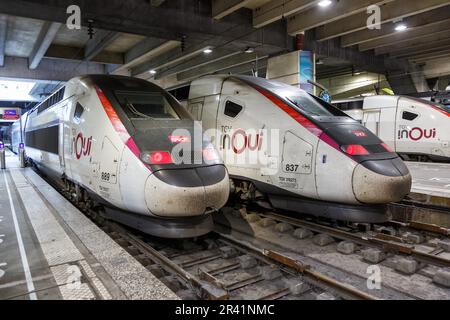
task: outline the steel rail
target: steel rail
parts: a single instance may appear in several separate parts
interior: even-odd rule
[[[450,260],[426,253],[415,250],[415,247],[411,245],[396,243],[374,237],[357,235],[349,232],[311,222],[296,219],[284,216],[274,213],[261,213],[262,216],[274,219],[278,221],[288,223],[295,226],[304,228],[321,233],[326,233],[336,238],[343,240],[348,240],[362,245],[375,246],[387,252],[395,252],[411,256],[419,261],[447,268],[450,267]]]
[[[344,296],[357,299],[368,300],[378,300],[380,299],[365,292],[338,281],[326,275],[311,269],[311,267],[298,260],[294,259],[275,251],[258,248],[244,242],[233,239],[230,235],[220,234],[221,237],[226,239],[225,242],[231,245],[240,247],[259,256],[267,258],[276,263],[284,266],[319,282],[340,292]]]
[[[211,283],[203,281],[194,275],[186,271],[168,258],[159,252],[146,242],[127,231],[122,227],[113,222],[109,222],[115,230],[121,233],[122,237],[128,241],[151,259],[161,265],[165,269],[174,273],[181,277],[185,281],[190,284],[203,295],[206,295],[211,300],[225,300],[229,298],[228,292],[219,287],[213,286]]]

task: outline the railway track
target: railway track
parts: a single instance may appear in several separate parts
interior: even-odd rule
[[[150,237],[107,220],[98,208],[92,208],[84,203],[77,203],[74,196],[59,189],[64,196],[88,216],[149,270],[182,298],[191,299],[290,299],[363,299],[367,300],[384,299],[450,299],[448,287],[434,281],[438,267],[449,271],[450,257],[435,243],[427,251],[422,248],[429,245],[430,239],[449,240],[449,230],[438,226],[414,222],[407,223],[392,221],[385,225],[363,225],[336,226],[291,217],[258,207],[248,211],[244,205],[235,210],[226,207],[218,216],[234,218],[244,229],[229,220],[224,224],[219,221],[215,232],[201,238],[179,241],[167,241]],[[370,265],[381,265],[384,275],[388,274],[389,281],[383,281],[382,291],[368,287],[368,275],[354,268],[365,258],[363,251],[370,248],[376,250],[385,257],[379,261],[371,261]],[[388,261],[391,255],[405,257],[417,262],[412,273],[404,270],[399,274],[395,265]],[[354,249],[349,253],[342,253],[330,244],[338,243],[355,243]],[[423,292],[416,293],[405,284],[417,284],[411,279],[419,274],[421,278],[419,285]],[[299,243],[298,230],[306,230],[306,236]],[[325,240],[324,244],[314,244],[315,238],[322,236]],[[327,251],[324,257],[333,255],[334,259],[320,258],[323,250]],[[421,243],[420,251],[410,239]],[[436,268],[432,272],[425,270],[431,267]],[[345,259],[350,256],[354,259],[349,262]],[[224,225],[232,231],[224,230]]]
[[[277,299],[300,300],[332,300],[343,299],[376,300],[377,297],[331,277],[313,268],[300,260],[295,259],[276,251],[254,246],[248,243],[237,240],[230,236],[214,232],[206,236],[195,239],[170,241],[149,236],[123,226],[106,218],[101,207],[93,207],[89,204],[77,202],[76,196],[63,190],[57,189],[61,194],[87,216],[158,278],[181,297],[188,299],[231,300],[272,300]]]
[[[143,256],[156,264],[168,274],[176,276],[178,283],[175,287],[189,288],[196,298],[216,300],[229,299],[237,299],[241,300],[250,299],[262,300],[283,299],[353,299],[376,300],[376,297],[327,276],[313,269],[308,265],[275,251],[262,249],[237,240],[232,237],[214,233],[208,236],[193,240],[185,240],[181,243],[167,245],[162,245],[158,239],[153,239],[143,235],[138,235],[114,223],[108,222],[112,236],[126,241],[125,247],[133,252],[136,248],[142,261]]]
[[[450,299],[449,283],[450,257],[449,248],[450,244],[449,229],[434,225],[417,222],[404,223],[396,221],[392,221],[384,225],[351,224],[339,226],[286,216],[285,213],[274,212],[266,209],[252,207],[248,211],[244,208],[240,208],[240,214],[236,209],[233,214],[226,214],[225,223],[221,222],[221,218],[216,218],[218,224],[222,224],[221,228],[228,226],[240,233],[250,235],[255,238],[262,239],[287,250],[299,253],[320,263],[325,263],[358,276],[365,280],[365,269],[374,265],[378,266],[382,269],[383,281],[383,290],[389,288],[396,292],[415,299]],[[410,285],[417,280],[417,288]]]
[[[297,227],[302,227],[315,232],[320,233],[327,234],[334,238],[341,240],[351,241],[358,244],[370,247],[376,247],[386,252],[403,254],[414,258],[421,262],[428,263],[445,268],[450,267],[450,259],[440,257],[436,254],[443,253],[443,249],[439,252],[427,253],[416,250],[413,244],[405,243],[407,238],[398,237],[394,235],[388,234],[381,232],[367,232],[363,233],[359,232],[351,232],[337,228],[330,227],[316,223],[306,221],[287,217],[276,213],[270,213],[268,214],[262,214],[263,217],[276,219],[276,221],[288,223]],[[450,230],[436,226],[413,222],[402,226],[408,228],[441,234],[450,235]]]

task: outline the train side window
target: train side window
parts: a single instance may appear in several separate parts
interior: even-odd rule
[[[80,121],[81,117],[84,112],[84,108],[81,104],[77,102],[76,107],[74,113],[74,120],[78,122]]]
[[[415,120],[418,116],[418,114],[406,111],[404,111],[402,117],[405,120],[411,121]]]
[[[244,108],[240,105],[231,101],[227,101],[225,105],[224,114],[230,117],[235,118],[243,109]]]

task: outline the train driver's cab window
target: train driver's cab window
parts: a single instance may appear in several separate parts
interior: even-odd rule
[[[84,108],[81,104],[77,102],[74,113],[74,121],[78,123],[80,122],[82,114],[84,113]]]
[[[243,110],[243,107],[240,105],[236,103],[231,101],[227,101],[225,104],[224,113],[226,115],[229,117],[234,118]]]
[[[123,109],[130,120],[144,120],[148,119],[157,120],[178,120],[180,117],[171,105],[162,92],[136,92],[116,91],[116,95]]]
[[[402,118],[405,120],[411,121],[415,120],[418,116],[418,114],[406,111],[404,111],[402,115]]]

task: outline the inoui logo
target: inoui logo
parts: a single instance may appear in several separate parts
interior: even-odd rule
[[[80,131],[74,140],[74,149],[77,160],[78,160],[83,156],[89,156],[91,151],[92,141],[92,136],[88,138],[84,137],[82,133]]]
[[[70,5],[69,7],[68,5],[66,12],[69,16],[66,21],[66,25],[68,29],[73,30],[80,30],[81,28],[81,10],[79,6],[77,5]]]
[[[367,20],[367,28],[371,30],[376,30],[374,29],[380,30],[381,28],[381,8],[377,5],[372,5],[368,7],[367,8],[367,14],[369,14],[369,16]]]

